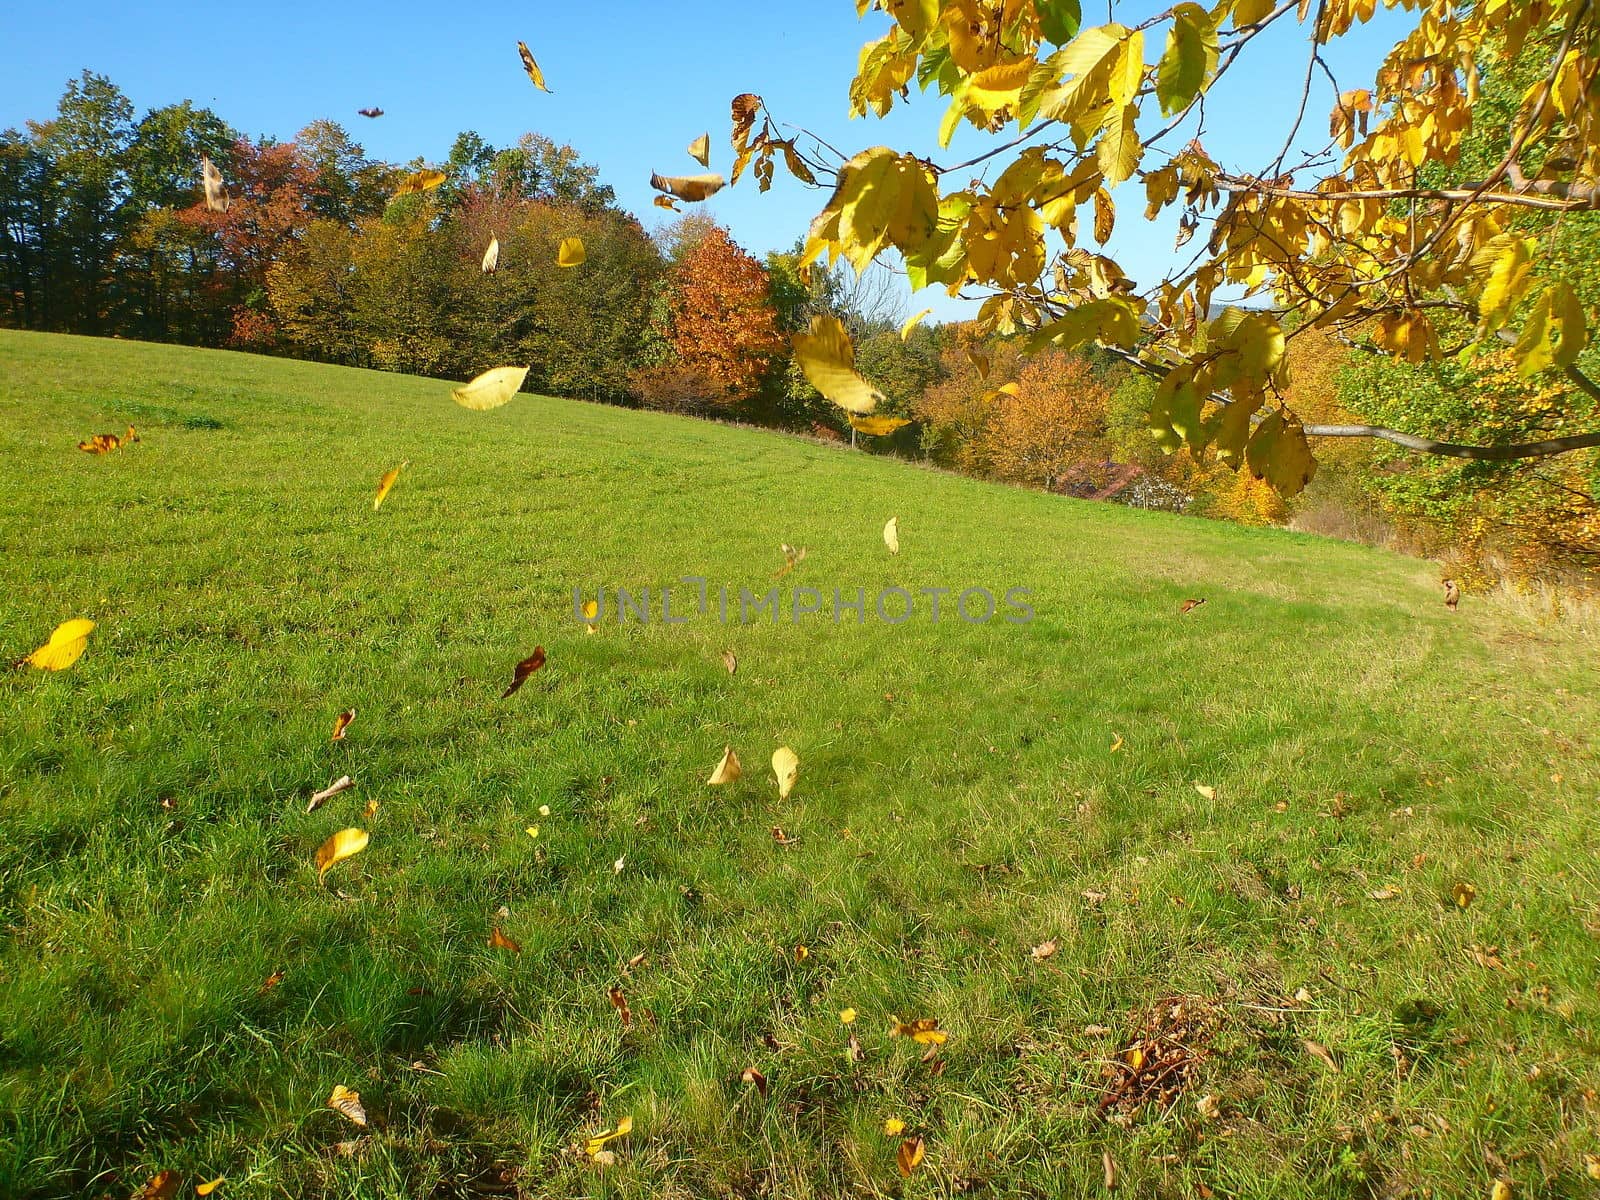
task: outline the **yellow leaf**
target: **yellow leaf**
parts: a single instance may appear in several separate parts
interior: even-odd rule
[[[860,416],[849,414],[847,419],[852,428],[863,434],[874,436],[888,435],[911,423],[908,419],[885,416]]]
[[[1096,160],[1104,176],[1107,187],[1113,187],[1132,176],[1143,154],[1143,148],[1135,124],[1138,113],[1137,105],[1129,104],[1119,109],[1114,108],[1108,118],[1096,150]]]
[[[580,266],[586,261],[586,250],[581,237],[571,236],[562,239],[558,249],[557,262],[558,266],[568,268]]]
[[[1110,747],[1109,752],[1114,753],[1120,750],[1125,742],[1121,734],[1114,734],[1114,740]]]
[[[883,541],[891,554],[898,554],[899,550],[898,529],[898,516],[890,518],[883,530]]]
[[[721,174],[707,174],[684,177],[669,177],[652,172],[650,186],[660,192],[667,193],[682,200],[692,202],[703,201],[721,189],[726,184]]]
[[[376,799],[369,799],[364,809],[364,819],[371,819],[379,809],[380,805]]]
[[[540,827],[537,825],[533,825],[526,827],[525,832],[530,838],[537,839],[540,833]]]
[[[1256,23],[1272,12],[1278,0],[1234,0],[1233,9],[1233,22],[1236,29]]]
[[[347,828],[336,833],[320,846],[315,855],[315,861],[319,874],[319,882],[333,866],[363,851],[371,840],[367,831],[357,828]]]
[[[919,311],[904,322],[900,329],[900,339],[905,341],[914,327],[918,325],[922,320],[934,311],[931,307]]]
[[[985,120],[1003,108],[1015,108],[1035,66],[1035,60],[1030,56],[987,67],[969,76],[961,90],[961,99],[967,106],[981,111]]]
[[[356,708],[343,711],[337,715],[330,741],[344,740],[346,736],[346,731],[355,718],[356,714]]]
[[[885,147],[875,147],[855,156],[841,170],[835,192],[828,205],[838,208],[838,240],[846,256],[859,273],[887,243],[910,255],[921,249],[937,233],[940,197],[928,167],[913,155],[896,153]]]
[[[541,90],[549,93],[551,89],[547,87],[543,73],[525,43],[519,40],[517,44],[520,58],[525,71],[533,84]]]
[[[480,374],[468,383],[452,390],[451,394],[456,403],[474,411],[487,411],[502,406],[511,400],[520,389],[530,367],[495,367]]]
[[[894,1137],[904,1132],[906,1126],[904,1121],[893,1117],[885,1119],[883,1126],[883,1131],[886,1136]]]
[[[689,155],[699,161],[702,166],[709,167],[709,134],[702,134],[691,142],[687,148]]]
[[[491,240],[482,258],[481,267],[482,272],[486,274],[494,273],[497,269],[499,258],[500,246],[497,237],[491,234]]]
[[[725,747],[725,753],[711,776],[707,781],[708,785],[720,785],[734,782],[740,778],[742,771],[737,755],[730,747]]]
[[[374,512],[379,508],[391,490],[407,462],[403,462],[383,474],[380,480],[373,503]]]
[[[1476,890],[1473,885],[1463,882],[1457,882],[1452,889],[1452,897],[1458,907],[1465,909],[1472,904],[1476,896]]]
[[[608,1141],[625,1136],[630,1133],[633,1127],[633,1121],[631,1114],[623,1117],[614,1130],[607,1130],[586,1140],[586,1152],[592,1157],[597,1156]]]
[[[919,1136],[902,1142],[897,1152],[896,1160],[898,1169],[902,1176],[907,1177],[923,1162],[925,1155],[925,1146],[923,1138]]]
[[[1201,796],[1209,801],[1215,800],[1216,794],[1215,788],[1207,785],[1196,783],[1194,785],[1195,789]]]
[[[225,1182],[225,1177],[218,1177],[210,1181],[202,1183],[196,1185],[195,1191],[198,1196],[208,1196]]]
[[[793,338],[794,356],[806,377],[823,396],[851,413],[869,414],[883,398],[882,393],[861,377],[854,369],[854,348],[842,324],[835,316],[817,315],[812,317],[809,333],[796,333]]]
[[[857,1011],[853,1008],[845,1008],[839,1012],[839,1018],[842,1023],[848,1025],[854,1023],[857,1017]]]
[[[920,1018],[908,1023],[902,1022],[895,1016],[891,1016],[890,1036],[909,1037],[920,1044],[931,1045],[943,1045],[948,1039],[948,1034],[938,1029],[938,1020],[934,1018]]]
[[[133,1195],[133,1200],[170,1200],[177,1195],[180,1185],[181,1179],[178,1173],[172,1170],[161,1170],[151,1177],[141,1189]]]
[[[22,661],[32,667],[53,672],[63,670],[73,665],[86,650],[88,634],[97,627],[94,621],[79,618],[66,621],[55,629],[46,643]]]
[[[1492,1185],[1490,1193],[1490,1200],[1512,1200],[1513,1194],[1512,1185],[1505,1179],[1496,1179]]]
[[[773,771],[778,783],[780,799],[787,799],[797,779],[799,762],[797,755],[788,746],[782,746],[773,753],[771,763]]]
[[[438,187],[447,181],[447,176],[442,172],[430,169],[423,169],[408,175],[396,188],[393,194],[395,198],[421,193]]]
[[[795,961],[798,963],[806,961],[810,957],[810,952],[807,946],[803,945],[797,945],[793,950]]]
[[[359,1092],[348,1088],[343,1085],[336,1085],[327,1101],[326,1106],[344,1115],[358,1126],[366,1126],[368,1122],[366,1111],[362,1105]]]

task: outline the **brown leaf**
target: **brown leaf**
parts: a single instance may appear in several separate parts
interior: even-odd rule
[[[498,925],[493,925],[487,945],[491,948],[508,950],[514,954],[520,954],[522,949],[519,943],[502,932]]]
[[[709,135],[704,133],[692,141],[687,148],[689,155],[697,160],[704,167],[709,167],[709,152],[710,148]]]
[[[1454,611],[1458,608],[1460,596],[1459,586],[1452,580],[1446,580],[1443,585],[1445,589],[1444,603],[1450,610]]]
[[[767,1099],[768,1087],[768,1078],[753,1066],[745,1069],[742,1074],[742,1082],[748,1085],[754,1085],[763,1100]]]
[[[1197,599],[1187,599],[1181,602],[1179,610],[1181,615],[1187,614],[1207,602],[1203,597]]]
[[[1304,1049],[1335,1073],[1340,1073],[1341,1069],[1332,1053],[1327,1047],[1316,1041],[1307,1039],[1303,1043]]]
[[[722,653],[722,660],[729,674],[734,675],[737,670],[737,658],[731,650],[724,650]]]
[[[850,1058],[856,1062],[861,1062],[865,1061],[864,1051],[855,1033],[851,1032],[848,1039],[848,1046]]]
[[[308,814],[313,812],[330,798],[353,786],[353,781],[350,776],[346,775],[341,777],[326,788],[312,795],[305,810]],[[336,733],[335,741],[340,739],[342,731]]]
[[[1059,947],[1055,939],[1049,939],[1031,948],[1031,956],[1036,961],[1042,961],[1054,955]]]
[[[171,1170],[160,1170],[134,1195],[133,1200],[169,1200],[177,1194],[181,1181],[179,1174]]]
[[[771,827],[771,835],[774,841],[780,846],[786,847],[797,843],[800,839],[798,836],[792,837],[786,834],[782,827],[776,826]]]
[[[512,682],[502,694],[502,699],[508,698],[520,689],[529,677],[545,665],[546,655],[542,646],[536,646],[532,654],[516,665]]]
[[[336,741],[345,739],[346,731],[355,718],[357,709],[352,708],[337,715],[333,730],[331,740]]]
[[[925,1158],[925,1143],[921,1135],[902,1142],[897,1152],[896,1161],[900,1174],[904,1177],[909,1177]]]
[[[336,1085],[327,1101],[326,1106],[344,1115],[355,1124],[365,1127],[368,1123],[367,1113],[361,1103],[359,1092],[347,1088],[343,1085]]]
[[[610,1001],[618,1013],[623,1027],[627,1028],[631,1024],[632,1016],[628,1003],[620,987],[614,986],[607,991]]]
[[[260,988],[258,994],[264,994],[279,984],[285,978],[285,973],[281,970],[277,970],[270,974]]]
[[[721,189],[727,181],[719,174],[706,174],[694,176],[674,177],[651,173],[650,186],[660,192],[669,194],[681,200],[692,202],[703,201]]]
[[[1106,1189],[1113,1190],[1118,1186],[1118,1170],[1115,1162],[1109,1150],[1104,1150],[1102,1156],[1103,1176]]]
[[[1452,888],[1451,895],[1456,905],[1462,909],[1469,907],[1476,898],[1476,889],[1472,884],[1464,882],[1457,882]]]

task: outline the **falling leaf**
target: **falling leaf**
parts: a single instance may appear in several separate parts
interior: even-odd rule
[[[1102,1155],[1103,1177],[1106,1190],[1115,1190],[1118,1182],[1118,1170],[1115,1162],[1109,1150],[1105,1150]]]
[[[378,107],[358,108],[358,115],[371,119],[379,118],[384,115],[384,110]]]
[[[34,668],[53,672],[63,670],[75,664],[86,650],[88,636],[96,627],[96,622],[87,619],[77,618],[61,623],[52,633],[47,643],[19,662],[18,667],[25,664]]]
[[[724,650],[722,653],[722,660],[729,674],[732,675],[736,674],[738,664],[736,656],[731,650]]]
[[[359,1092],[349,1089],[343,1085],[336,1085],[326,1103],[326,1107],[341,1113],[358,1126],[366,1126],[368,1122],[367,1114],[361,1103]]]
[[[487,945],[491,948],[508,950],[514,954],[520,954],[522,949],[519,943],[502,932],[498,925],[492,925],[491,932]]]
[[[1215,788],[1205,784],[1195,783],[1194,788],[1201,796],[1209,801],[1215,800],[1216,795]]]
[[[353,781],[350,776],[344,775],[326,788],[315,793],[311,796],[305,811],[309,814],[313,812],[329,799],[353,786]]]
[[[688,202],[703,201],[721,189],[726,184],[721,174],[707,174],[683,177],[671,177],[652,172],[649,185],[658,191]]]
[[[210,1181],[202,1183],[196,1185],[195,1190],[196,1194],[203,1197],[209,1195],[222,1185],[225,1181],[225,1177],[220,1176]]]
[[[883,1133],[887,1136],[893,1137],[898,1136],[903,1133],[906,1127],[905,1122],[897,1118],[891,1117],[885,1119],[883,1126]]]
[[[1307,1039],[1303,1043],[1305,1050],[1335,1073],[1339,1073],[1341,1069],[1330,1050],[1319,1042]]]
[[[896,1157],[897,1166],[901,1175],[907,1178],[925,1158],[925,1146],[923,1138],[919,1136],[901,1142]]]
[[[1036,961],[1041,961],[1050,957],[1055,954],[1058,948],[1057,940],[1049,939],[1031,948],[1031,956]]]
[[[1180,615],[1187,614],[1196,608],[1206,603],[1204,598],[1197,599],[1187,599],[1181,602],[1180,607]]]
[[[624,868],[626,859],[625,855],[615,860],[612,868],[614,874],[620,874]]]
[[[625,966],[624,971],[625,974],[645,963],[647,956],[647,952],[640,952],[629,959]]]
[[[333,866],[363,851],[368,845],[370,838],[367,832],[359,828],[346,828],[336,833],[320,846],[315,855],[315,861],[319,874],[319,883]]]
[[[391,490],[398,478],[403,468],[409,464],[407,460],[385,472],[380,479],[376,494],[373,503],[374,512],[379,508]]]
[[[793,952],[796,963],[800,963],[805,961],[810,957],[810,952],[807,946],[802,944],[795,947]]]
[[[859,433],[871,436],[884,436],[895,432],[911,423],[909,419],[878,415],[862,416],[851,413],[846,415],[849,425]]]
[[[180,1185],[180,1177],[176,1171],[164,1170],[158,1172],[133,1196],[133,1200],[169,1200],[177,1195]]]
[[[1451,895],[1456,905],[1464,910],[1472,904],[1476,896],[1476,890],[1474,886],[1465,882],[1457,882],[1452,888]]]
[[[346,731],[355,718],[357,709],[352,708],[339,713],[336,717],[335,723],[331,737],[332,741],[345,740]]]
[[[446,173],[433,169],[421,169],[410,174],[398,184],[393,193],[394,199],[435,189],[447,181]]]
[[[1109,753],[1114,753],[1120,750],[1125,742],[1121,734],[1114,733],[1114,739],[1109,749]]]
[[[524,69],[534,86],[547,93],[551,91],[546,84],[543,73],[534,59],[525,42],[519,40],[517,44],[520,58]]]
[[[839,1012],[839,1018],[842,1023],[848,1025],[854,1023],[858,1015],[855,1009],[853,1007],[844,1009]]]
[[[592,1157],[597,1157],[606,1143],[614,1139],[625,1136],[630,1133],[633,1127],[633,1120],[630,1114],[625,1116],[619,1121],[615,1130],[607,1130],[588,1139],[585,1146],[586,1152]]]
[[[882,534],[885,545],[891,554],[897,555],[899,551],[898,524],[898,517],[894,516],[885,524]]]
[[[784,542],[779,548],[785,557],[785,566],[776,573],[774,578],[782,578],[793,570],[799,563],[805,559],[807,552],[805,548],[795,548]]]
[[[809,333],[796,333],[793,337],[794,356],[808,380],[822,395],[848,412],[864,415],[872,412],[878,403],[884,399],[883,394],[854,370],[854,347],[843,325],[836,317],[820,314],[812,317]]]
[[[228,195],[220,172],[206,154],[201,156],[201,169],[205,203],[207,210],[222,213],[228,212],[231,206],[231,200]]]
[[[703,133],[689,144],[687,148],[688,154],[695,159],[704,167],[709,167],[709,152],[710,148],[709,137],[708,133]]]
[[[679,211],[676,203],[672,197],[665,195],[657,195],[653,197],[653,204],[658,207],[672,211]]]
[[[631,1012],[627,1001],[620,987],[614,986],[607,991],[611,1003],[617,1012],[624,1028],[628,1027],[631,1023]]]
[[[559,245],[557,257],[557,265],[563,268],[570,268],[582,265],[586,260],[586,250],[581,237],[571,236],[562,239]]]
[[[748,1085],[754,1085],[762,1099],[766,1099],[768,1091],[768,1078],[761,1072],[753,1066],[745,1069],[742,1073],[741,1080]]]
[[[921,1018],[908,1023],[902,1022],[895,1016],[891,1015],[891,1023],[890,1036],[909,1037],[920,1044],[936,1046],[945,1044],[949,1034],[938,1029],[938,1020],[934,1018]]]
[[[546,655],[542,646],[536,646],[532,654],[518,663],[514,669],[513,679],[503,693],[501,699],[506,699],[519,690],[530,676],[545,665]]]
[[[1460,598],[1459,588],[1455,581],[1451,580],[1444,581],[1445,592],[1444,603],[1451,611],[1457,610]]]
[[[599,611],[597,602],[593,600],[583,602],[582,615],[586,623],[586,633],[590,635],[597,633],[597,628],[594,623]]]
[[[904,322],[900,328],[899,335],[903,343],[908,338],[911,332],[922,320],[934,311],[931,307],[919,311]]]
[[[778,785],[780,799],[787,799],[797,779],[799,760],[793,750],[783,745],[774,752],[771,763]]]
[[[491,239],[481,261],[481,271],[485,274],[491,274],[496,271],[499,263],[500,245],[496,236],[492,234]]]
[[[707,783],[714,786],[733,782],[740,778],[742,771],[737,755],[730,747],[725,747],[725,753]]]
[[[452,389],[451,394],[457,404],[474,411],[488,411],[508,403],[519,391],[530,368],[505,366],[493,368],[480,374],[465,385]]]

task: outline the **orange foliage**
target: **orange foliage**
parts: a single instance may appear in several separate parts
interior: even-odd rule
[[[996,396],[986,432],[991,469],[1002,478],[1047,486],[1077,465],[1102,462],[1109,456],[1104,435],[1109,391],[1094,379],[1086,362],[1075,355],[1054,351],[1032,357],[1017,377],[1018,394]]]
[[[667,339],[685,375],[702,379],[712,393],[704,398],[726,404],[748,399],[757,392],[774,358],[783,352],[787,344],[778,329],[776,312],[770,301],[767,272],[761,263],[738,247],[723,227],[712,224],[684,252],[671,279]]]

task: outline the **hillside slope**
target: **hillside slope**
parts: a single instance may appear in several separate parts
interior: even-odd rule
[[[69,671],[0,676],[0,1195],[128,1195],[159,1169],[228,1180],[221,1196],[1100,1195],[1108,1154],[1130,1196],[1484,1196],[1498,1175],[1537,1195],[1585,1195],[1596,1130],[1596,729],[1600,692],[1593,641],[1470,601],[1449,614],[1429,565],[1365,548],[1006,489],[770,433],[526,395],[490,414],[461,410],[441,382],[218,352],[0,331],[0,654],[20,658],[73,615],[99,622],[85,657]],[[574,621],[571,592],[668,587],[681,624]],[[739,623],[738,587],[819,590],[823,614]],[[953,593],[1028,589],[1031,621],[962,622]],[[346,825],[369,829],[371,846],[319,882],[313,852]],[[74,443],[132,422],[143,440],[98,459]],[[939,1020],[942,1048],[889,1036],[891,1018]],[[781,801],[767,761],[784,744],[799,754],[799,782]],[[628,1114],[634,1127],[598,1166],[581,1143]],[[892,625],[870,607],[891,586],[914,594],[913,616]],[[336,1083],[361,1091],[366,1129],[323,1105]],[[549,663],[507,700],[512,667],[538,644]],[[730,744],[746,775],[724,788],[704,783]],[[895,1149],[921,1134],[927,1159],[902,1184]],[[866,619],[831,616],[834,589],[867,596]],[[308,815],[308,796],[346,773],[356,785]],[[379,475],[408,461],[381,510],[371,507]],[[686,576],[706,578],[714,600],[703,614]],[[782,581],[780,542],[808,550]],[[329,742],[336,713],[357,710],[345,740]],[[922,588],[950,588],[937,622]],[[898,515],[900,555],[880,536]]]

